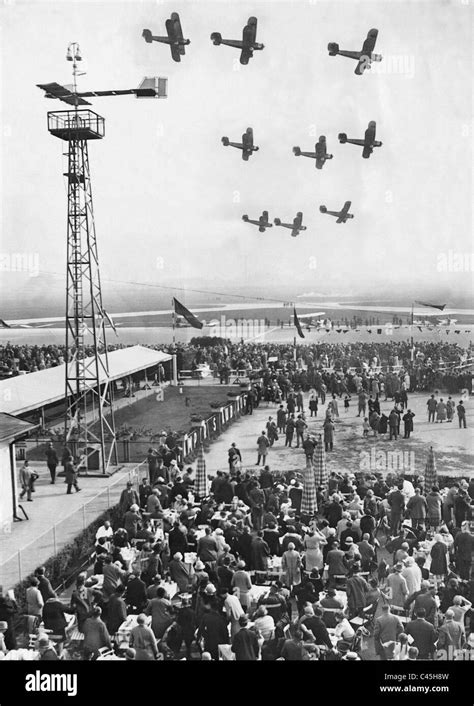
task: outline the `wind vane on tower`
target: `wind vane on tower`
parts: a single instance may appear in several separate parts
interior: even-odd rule
[[[109,372],[106,337],[106,328],[111,322],[103,306],[88,154],[88,140],[103,139],[105,132],[105,119],[89,109],[78,109],[92,104],[84,98],[106,97],[131,94],[139,98],[167,98],[167,78],[145,77],[136,89],[77,92],[77,77],[84,74],[77,67],[82,58],[78,42],[73,42],[68,46],[66,59],[73,64],[73,86],[67,86],[56,83],[38,84],[48,98],[60,100],[75,109],[47,113],[48,131],[68,143],[68,170],[64,175],[68,182],[66,300],[66,338],[64,442],[75,456],[82,456],[86,472],[101,470],[104,475],[117,460],[115,427],[113,412],[113,392]]]

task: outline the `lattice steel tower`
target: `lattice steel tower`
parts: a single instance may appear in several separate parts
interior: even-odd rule
[[[67,59],[73,62],[73,84],[71,88],[54,83],[39,85],[49,98],[55,98],[74,106],[73,110],[48,113],[48,129],[51,134],[68,143],[68,169],[65,175],[68,183],[66,305],[66,343],[65,388],[66,408],[64,430],[65,443],[70,446],[75,454],[82,455],[86,469],[97,470],[97,450],[101,471],[106,474],[112,462],[116,463],[116,439],[113,409],[113,391],[109,373],[106,333],[106,325],[114,325],[103,307],[88,152],[88,140],[103,139],[105,132],[105,119],[90,110],[78,110],[79,105],[91,105],[82,97],[134,94],[138,97],[166,97],[167,79],[145,78],[139,89],[77,93],[78,62],[82,60],[77,42],[68,46]]]

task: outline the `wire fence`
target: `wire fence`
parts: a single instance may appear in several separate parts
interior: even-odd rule
[[[142,462],[129,470],[127,474],[121,474],[111,481],[109,485],[65,518],[55,523],[47,530],[38,536],[30,543],[14,552],[4,561],[0,565],[0,584],[7,590],[13,587],[33,572],[35,568],[42,565],[46,560],[55,555],[102,514],[117,504],[127,481],[131,480],[138,489],[144,466]]]

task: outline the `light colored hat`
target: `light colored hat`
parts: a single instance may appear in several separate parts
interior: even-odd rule
[[[195,565],[195,570],[199,571],[203,571],[205,568],[205,567],[202,561],[198,560]]]
[[[216,592],[216,588],[213,583],[209,583],[205,588],[205,593],[208,595],[214,595]]]

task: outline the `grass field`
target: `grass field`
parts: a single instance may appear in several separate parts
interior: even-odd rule
[[[115,412],[115,423],[117,431],[125,425],[134,429],[151,430],[152,434],[169,429],[179,432],[187,432],[190,427],[190,419],[192,414],[200,415],[204,418],[211,416],[214,410],[210,407],[211,403],[227,403],[227,392],[239,389],[234,386],[184,386],[182,395],[176,387],[169,387],[164,390],[164,401],[158,402],[154,394],[128,407],[121,408]]]

